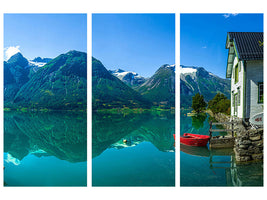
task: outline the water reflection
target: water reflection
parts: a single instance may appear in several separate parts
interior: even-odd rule
[[[149,113],[127,114],[123,114],[93,113],[92,146],[92,185],[95,186],[175,186],[175,164],[174,141],[173,135],[175,130],[175,125],[174,114],[167,112],[160,113],[148,112]]]
[[[182,144],[180,144],[180,150],[185,153],[190,155],[204,157],[208,157],[210,156],[210,152],[208,148],[207,147],[207,146],[202,147],[190,146]]]
[[[195,147],[183,145],[181,143],[180,147],[181,153],[180,152],[181,158],[180,162],[181,170],[181,186],[263,186],[263,162],[247,163],[236,163],[234,153],[232,148],[220,149],[210,149],[207,147]],[[199,116],[189,117],[185,114],[190,111],[181,111],[181,121],[180,125],[181,135],[186,132],[198,134],[202,134],[207,135],[209,130],[209,116]]]
[[[140,143],[145,141],[151,143],[159,150],[165,152],[174,151],[174,140],[173,135],[175,132],[175,124],[174,115],[169,113],[165,113],[160,115],[154,115],[150,113],[140,114],[131,114],[127,115],[117,114],[109,114],[93,113],[92,136],[92,156],[93,158],[98,156],[104,151],[109,148],[116,148],[118,149],[135,146]]]
[[[87,161],[87,138],[86,129],[87,125],[85,113],[63,112],[32,113],[14,112],[4,112],[4,152],[8,153],[8,157],[6,161],[20,164],[18,163],[29,154],[39,157],[48,156],[54,156],[62,160],[65,160],[72,163]]]
[[[195,116],[192,116],[192,126],[196,129],[198,129],[203,128],[205,120],[206,120],[207,116],[207,114],[205,113],[201,113]]]

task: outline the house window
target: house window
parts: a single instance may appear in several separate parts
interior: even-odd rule
[[[234,107],[235,103],[235,96],[233,91],[232,93],[232,107]]]
[[[237,91],[237,105],[240,106],[240,88],[238,88]]]
[[[263,82],[259,82],[258,85],[258,103],[263,103],[263,99],[264,95],[263,94]]]
[[[235,66],[235,83],[239,82],[238,81],[239,73],[239,69],[238,65],[239,67],[238,62]]]

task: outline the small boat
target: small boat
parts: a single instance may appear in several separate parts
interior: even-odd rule
[[[180,143],[191,146],[206,146],[210,138],[210,136],[206,135],[193,134],[189,133],[184,133],[184,135],[180,137]]]

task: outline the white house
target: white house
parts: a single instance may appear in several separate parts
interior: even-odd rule
[[[263,112],[263,45],[263,32],[229,32],[227,35],[226,45],[226,49],[229,49],[228,54],[226,77],[231,79],[231,116],[235,116],[242,119],[247,121],[256,114]]]

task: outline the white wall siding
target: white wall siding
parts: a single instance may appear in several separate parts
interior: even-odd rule
[[[244,70],[244,66],[242,61],[239,61],[239,65],[240,69],[238,73],[238,81],[239,82],[235,83],[235,67],[238,62],[238,61],[237,57],[235,57],[232,71],[231,84],[231,114],[232,116],[236,116],[240,118],[243,118],[243,111],[244,93],[243,87],[244,85],[244,76],[243,78]],[[240,103],[238,107],[237,105],[237,111],[235,114],[234,112],[233,95],[238,93],[238,89],[240,92]]]
[[[258,84],[259,82],[263,82],[263,62],[262,60],[260,61],[247,61],[246,72],[247,70],[246,81],[246,118],[249,118],[258,113],[263,112],[263,103],[259,103],[258,100]]]

